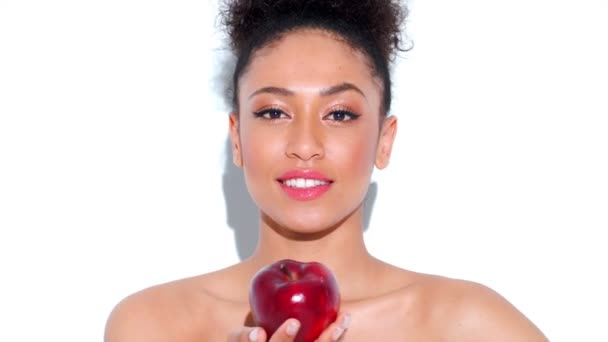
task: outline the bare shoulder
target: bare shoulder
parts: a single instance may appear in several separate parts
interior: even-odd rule
[[[192,279],[184,279],[151,287],[130,295],[118,303],[111,313],[107,321],[104,340],[108,342],[137,341],[167,341],[183,330],[183,326],[187,326],[198,314],[189,312],[193,309],[192,299],[204,305],[197,305],[197,310],[205,310],[207,298],[203,290],[195,299],[191,290]]]
[[[218,279],[222,279],[227,270],[222,270],[216,272],[170,282],[150,287],[130,295],[122,300],[115,306],[107,320],[104,339],[105,342],[131,342],[180,341],[203,340],[208,337],[207,332],[216,330],[216,323],[213,318],[222,319],[211,312],[217,312],[220,307],[226,312],[230,312],[230,299],[224,298]]]
[[[445,334],[444,339],[449,340],[486,341],[548,341],[541,331],[522,313],[501,295],[487,286],[474,282],[429,275],[419,275],[418,287],[421,295],[432,309],[430,316],[434,325],[438,325]]]

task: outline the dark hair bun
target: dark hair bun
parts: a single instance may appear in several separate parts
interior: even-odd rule
[[[347,28],[356,28],[367,33],[382,56],[388,61],[398,51],[405,51],[402,47],[401,26],[407,14],[407,9],[401,5],[399,1],[389,0],[234,0],[224,2],[222,13],[223,22],[234,50],[239,51],[261,30],[267,30],[269,25],[287,19],[292,27],[305,26],[311,26],[328,27],[322,23],[336,23]]]

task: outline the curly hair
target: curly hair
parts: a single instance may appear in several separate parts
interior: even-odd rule
[[[223,24],[230,40],[231,47],[237,58],[237,61],[233,76],[233,104],[238,110],[238,80],[248,66],[254,53],[258,50],[279,39],[285,34],[303,28],[320,29],[334,34],[355,49],[363,53],[369,60],[375,74],[383,81],[383,98],[381,112],[385,115],[389,111],[391,102],[391,84],[389,66],[398,51],[408,51],[403,46],[401,27],[408,13],[407,8],[401,5],[399,0],[225,0],[220,13]]]

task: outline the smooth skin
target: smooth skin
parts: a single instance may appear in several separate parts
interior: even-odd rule
[[[363,202],[374,168],[383,169],[388,165],[397,129],[396,117],[381,115],[382,85],[364,56],[333,35],[319,30],[303,29],[287,34],[276,42],[258,51],[239,83],[239,112],[230,114],[229,124],[235,165],[243,168],[248,189],[260,211],[259,242],[252,256],[240,263],[219,271],[152,287],[129,296],[118,304],[107,321],[105,342],[206,341],[293,341],[293,330],[298,327],[297,321],[289,319],[270,339],[262,329],[253,326],[248,301],[249,281],[260,268],[281,259],[322,262],[335,272],[342,296],[341,312],[337,321],[324,331],[318,341],[495,341],[548,341],[539,329],[505,299],[490,289],[477,283],[412,272],[382,262],[368,253],[363,240]],[[295,201],[286,195],[277,180],[284,172],[295,169],[312,169],[321,172],[333,180],[330,190],[319,198],[309,201]]]

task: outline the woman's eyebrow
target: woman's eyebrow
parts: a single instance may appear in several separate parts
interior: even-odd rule
[[[268,87],[264,87],[257,90],[250,95],[249,98],[250,99],[255,96],[260,94],[263,93],[275,94],[285,96],[293,96],[295,93],[292,91],[285,88],[283,88],[270,86]]]
[[[362,90],[353,84],[351,83],[345,82],[323,90],[320,93],[321,96],[329,96],[333,95],[350,90],[352,90],[357,92],[365,98],[367,98],[366,97]]]
[[[361,95],[365,98],[366,97],[362,90],[353,84],[351,83],[345,82],[322,90],[318,93],[322,96],[329,96],[337,94],[343,92],[351,90],[355,91]],[[262,93],[266,93],[279,95],[286,96],[291,96],[295,95],[295,92],[286,88],[270,86],[261,88],[253,92],[249,97],[250,100],[253,97]]]

